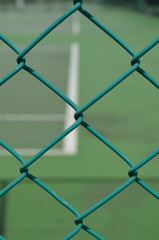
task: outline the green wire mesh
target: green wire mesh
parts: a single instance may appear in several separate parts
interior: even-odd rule
[[[138,170],[159,154],[159,147],[144,159],[135,165],[128,157],[98,132],[91,126],[83,120],[83,113],[100,99],[103,97],[129,76],[135,72],[137,72],[141,75],[158,89],[159,89],[159,82],[157,81],[144,70],[140,66],[140,59],[149,51],[159,43],[159,36],[143,49],[139,53],[135,53],[132,49],[110,30],[89,13],[82,5],[82,0],[74,0],[74,5],[59,18],[48,27],[22,51],[9,40],[4,35],[0,34],[0,39],[18,55],[17,60],[17,66],[0,80],[0,85],[3,85],[17,73],[23,69],[40,81],[73,108],[76,112],[74,116],[75,122],[69,127],[49,143],[31,158],[27,161],[6,143],[2,140],[0,140],[0,145],[13,155],[22,165],[20,169],[20,176],[18,177],[7,186],[0,191],[0,197],[1,197],[23,180],[26,177],[38,185],[71,212],[75,215],[75,227],[68,235],[63,238],[63,240],[67,240],[73,238],[82,228],[95,239],[104,240],[105,238],[101,236],[83,223],[83,220],[88,216],[117,195],[133,183],[136,182],[156,198],[159,199],[159,194],[150,187],[138,177]],[[42,39],[76,11],[78,11],[115,41],[132,56],[131,67],[123,74],[84,105],[80,108],[62,92],[46,79],[28,65],[26,65],[26,60],[25,58],[28,52],[36,46]],[[55,145],[71,132],[76,129],[81,124],[86,130],[90,132],[103,143],[113,151],[131,167],[128,173],[129,179],[107,196],[83,213],[81,214],[73,207],[46,185],[39,179],[29,173],[29,167],[35,162],[51,148]],[[4,240],[6,239],[0,235],[0,240]]]

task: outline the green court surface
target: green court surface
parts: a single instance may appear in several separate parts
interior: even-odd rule
[[[1,138],[15,149],[39,149],[43,147],[50,141],[63,131],[63,129],[65,118],[65,103],[58,97],[29,74],[23,71],[14,76],[11,81],[10,81],[0,89],[1,93],[1,102],[3,102],[0,108],[1,116],[0,114],[1,124]],[[28,55],[27,63],[31,66],[43,76],[48,79],[62,91],[66,93],[68,78],[67,79],[68,72],[69,46],[47,45],[49,46],[40,46]],[[9,48],[2,46],[2,52],[3,56],[2,59],[6,59],[6,61],[2,61],[2,68],[1,75],[3,76],[14,67],[16,54],[14,52],[12,57]],[[59,69],[61,63],[64,66],[60,72]],[[55,57],[56,61],[52,62]],[[18,88],[21,91],[17,91]],[[8,66],[6,63],[7,60]]]
[[[81,107],[93,97],[124,73],[131,65],[131,56],[116,43],[79,13],[76,13],[49,35],[26,56],[26,63],[47,79],[63,92],[68,95],[69,70],[70,66],[70,50],[73,43],[77,43],[80,49],[79,56],[80,68],[78,90],[79,106]],[[78,210],[82,213],[113,191],[128,179],[128,171],[130,167],[118,156],[81,126],[78,129],[77,150],[76,154],[61,153],[56,151],[63,149],[63,142],[58,143],[51,151],[50,156],[44,155],[29,167],[29,172],[36,176]],[[84,113],[84,120],[93,127],[127,156],[136,164],[158,148],[159,138],[158,132],[159,126],[159,106],[158,89],[136,72],[135,72]],[[33,149],[37,151],[47,144],[65,129],[67,104],[36,79],[24,71],[21,71],[0,88],[0,138],[16,149],[23,152],[27,149]],[[25,179],[18,185],[0,199],[0,233],[8,240],[44,239],[49,240],[54,239],[61,240],[75,228],[73,215],[45,192],[29,180]],[[133,184],[83,221],[84,223],[108,240],[134,240],[158,240],[158,201],[137,184]],[[135,52],[139,52],[158,36],[158,30],[159,18],[120,8],[91,3],[84,5],[91,13],[128,44]],[[34,8],[27,8],[20,11],[11,9],[7,14],[0,12],[0,24],[1,32],[17,46],[22,49],[26,46],[65,10],[72,6],[70,2],[63,7],[59,4],[49,9],[45,8],[39,8],[39,12],[34,12]],[[0,147],[0,190],[19,175],[20,163]],[[139,177],[155,190],[159,191],[159,177],[158,173],[159,159],[158,154],[153,160],[139,170]],[[154,79],[158,80],[159,45],[157,45],[141,59],[141,65]],[[16,66],[16,54],[0,41],[0,78]],[[94,239],[82,230],[73,239],[80,240]],[[75,20],[80,28],[80,32],[73,32]],[[31,156],[25,154],[24,159],[28,160]]]

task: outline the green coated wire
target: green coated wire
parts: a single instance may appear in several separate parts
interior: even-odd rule
[[[144,159],[135,165],[126,155],[91,126],[83,120],[83,113],[102,98],[106,96],[111,91],[116,88],[116,86],[124,81],[135,72],[137,72],[141,75],[158,89],[159,89],[159,82],[156,80],[140,67],[140,59],[149,51],[159,43],[159,35],[155,39],[138,53],[136,53],[129,46],[89,12],[82,6],[83,2],[82,0],[73,0],[74,5],[59,18],[49,26],[38,36],[22,51],[17,47],[8,39],[4,35],[0,34],[0,40],[8,46],[17,56],[17,65],[6,75],[0,80],[0,86],[8,81],[16,74],[23,69],[33,76],[38,81],[42,84],[47,87],[65,102],[71,106],[75,111],[74,116],[75,120],[73,124],[55,138],[30,159],[26,161],[12,148],[0,138],[0,146],[4,148],[21,164],[20,171],[20,175],[0,191],[0,198],[4,195],[18,184],[24,179],[27,178],[37,185],[45,191],[76,217],[74,221],[75,223],[75,228],[66,236],[64,236],[63,240],[68,240],[77,235],[79,231],[83,230],[95,239],[102,240],[106,240],[106,239],[84,224],[83,220],[116,196],[134,182],[138,183],[144,189],[157,199],[159,199],[159,194],[138,177],[139,173],[138,172],[143,166],[154,159],[159,153],[159,147],[155,150]],[[129,54],[132,56],[131,67],[113,82],[81,107],[78,106],[55,86],[28,65],[26,65],[26,57],[28,53],[52,31],[75,12],[78,11],[85,16],[88,21],[90,21],[105,33],[105,36],[109,36]],[[89,131],[90,133],[107,147],[108,147],[116,154],[127,164],[129,165],[130,169],[128,172],[129,179],[111,193],[106,196],[93,206],[81,214],[71,205],[39,179],[35,176],[29,173],[29,167],[34,163],[50,149],[53,147],[70,133],[81,125],[86,131]],[[4,237],[0,235],[0,240],[6,240]]]

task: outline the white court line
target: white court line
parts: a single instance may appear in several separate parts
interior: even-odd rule
[[[40,148],[16,148],[15,151],[21,155],[25,156],[29,156],[34,155],[40,151],[42,149]],[[56,149],[51,149],[43,155],[46,156],[62,156],[66,155],[66,154],[64,150],[59,148],[60,149],[54,148]],[[10,155],[12,155],[8,153],[8,152],[2,149],[1,151],[0,149],[1,156],[3,152],[3,156],[8,155],[6,156]]]
[[[74,13],[72,21],[72,31],[73,35],[78,35],[80,32],[80,15],[77,11],[76,13]]]
[[[79,44],[75,42],[71,46],[70,60],[68,82],[67,96],[74,102],[78,105],[78,86],[79,66]],[[71,154],[73,155],[77,153],[78,149],[78,129],[76,129],[63,139],[63,144],[64,152],[67,154]],[[75,112],[75,110],[67,104],[66,103],[65,122],[65,129],[67,128],[75,122],[74,116]]]
[[[20,121],[25,121],[30,122],[28,121],[35,122],[33,121],[38,122],[39,122],[43,121],[41,122],[57,121],[64,121],[64,114],[0,114],[0,121],[10,121],[12,122],[17,121],[15,122],[19,121],[22,122]]]
[[[59,121],[63,121],[65,118],[64,125],[64,129],[65,129],[72,125],[75,121],[74,116],[75,112],[73,108],[66,104],[65,115],[61,114],[0,114],[0,120],[3,121],[3,120],[8,121]],[[78,87],[79,65],[79,44],[74,42],[71,46],[70,51],[70,57],[69,70],[68,79],[67,96],[73,101],[77,104],[78,104]],[[48,156],[59,155],[74,155],[77,153],[78,149],[78,129],[76,129],[68,135],[63,139],[63,145],[62,149],[51,149],[47,152],[44,154]],[[18,153],[24,156],[34,155],[35,154],[41,150],[41,149],[32,148],[18,149],[19,148],[15,149]],[[11,155],[6,150],[2,149],[0,151],[0,155]]]

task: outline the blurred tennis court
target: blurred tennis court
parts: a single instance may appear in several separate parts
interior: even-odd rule
[[[26,56],[27,65],[29,65],[63,92],[82,106],[121,75],[130,67],[131,57],[118,45],[98,29],[79,13],[76,13],[48,36]],[[129,168],[118,156],[88,132],[80,126],[66,148],[66,142],[60,142],[30,167],[29,171],[40,179],[72,205],[81,213],[103,198],[124,182],[128,177],[127,173]],[[136,164],[158,147],[159,139],[158,131],[159,127],[159,112],[158,89],[136,72],[84,113],[84,120],[111,142]],[[20,153],[27,160],[59,134],[72,123],[73,119],[68,117],[73,115],[66,103],[40,82],[24,71],[21,71],[0,88],[0,138],[6,142]],[[48,239],[63,239],[74,227],[72,214],[29,180],[25,179],[18,185],[0,199],[0,232],[7,240],[14,239]],[[158,201],[138,185],[134,184],[87,218],[84,222],[106,239],[134,239],[139,240],[158,239]],[[159,18],[119,7],[96,3],[85,3],[85,7],[95,16],[131,47],[135,52],[139,52],[154,39],[158,36]],[[24,49],[30,42],[67,9],[72,6],[72,1],[66,3],[58,2],[48,6],[38,5],[30,5],[21,10],[11,9],[5,12],[1,11],[0,18],[1,33],[13,42],[19,49]],[[0,146],[0,189],[17,177],[19,173],[20,164]],[[159,178],[158,171],[159,163],[157,155],[153,160],[139,171],[139,177],[158,192]],[[0,78],[16,67],[16,54],[2,42],[0,42]],[[141,67],[158,81],[159,46],[157,45],[141,59]],[[84,240],[93,238],[82,230],[74,239]],[[74,88],[70,88],[70,78],[77,79]],[[74,49],[79,53],[73,59]],[[70,76],[75,67],[75,75]],[[76,64],[72,66],[71,60]]]

